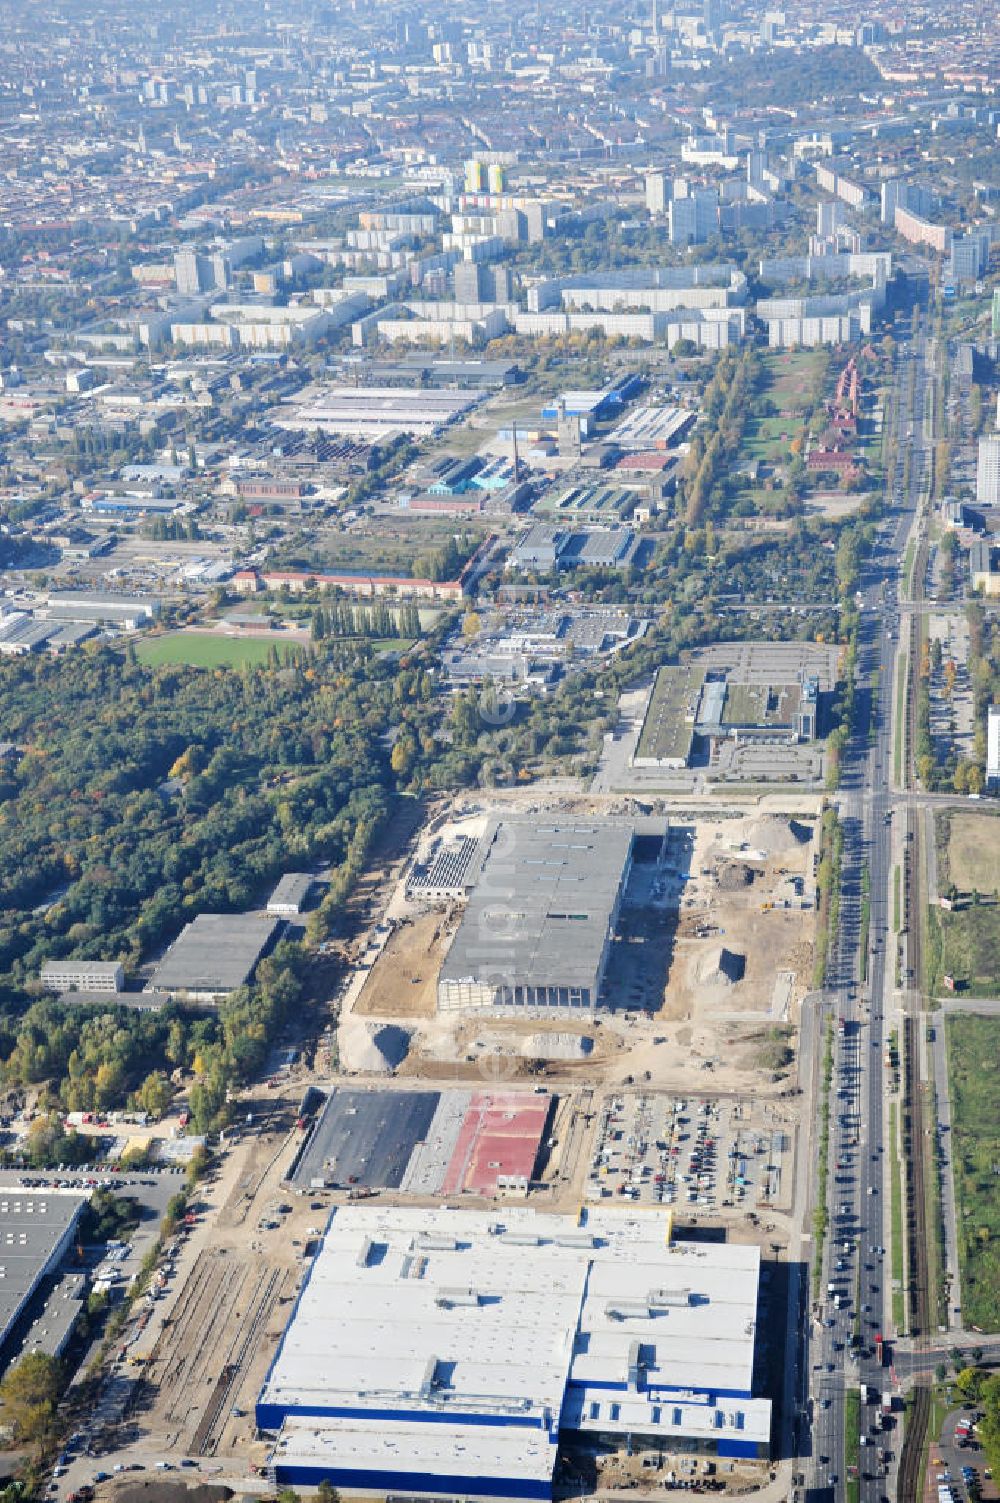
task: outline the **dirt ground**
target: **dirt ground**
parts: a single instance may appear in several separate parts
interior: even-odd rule
[[[436,1006],[436,983],[450,936],[443,913],[432,911],[404,921],[393,933],[369,974],[353,1008],[356,1015],[388,1018],[417,1018],[434,1016]]]
[[[705,1088],[724,1090],[782,1089],[782,1078],[762,1079],[759,1055],[776,1027],[793,1046],[800,1003],[811,975],[814,916],[815,803],[797,801],[795,817],[763,810],[673,818],[666,860],[660,865],[636,863],[609,956],[600,1010],[594,1018],[480,1018],[438,1014],[435,1007],[436,976],[462,912],[460,904],[431,906],[406,898],[402,880],[385,900],[396,927],[364,981],[341,1031],[363,1018],[395,1020],[412,1034],[408,1056],[399,1066],[399,1074],[466,1081],[524,1079],[620,1085],[632,1078],[679,1090]],[[440,814],[421,835],[420,852],[427,850],[430,834],[450,840],[457,832],[480,834],[487,823],[483,805],[471,802]],[[713,964],[722,949],[739,960],[735,980]],[[531,1042],[547,1032],[568,1037],[553,1050]],[[587,1036],[589,1050],[573,1050],[572,1034]],[[578,800],[565,800],[567,814],[581,812]]]

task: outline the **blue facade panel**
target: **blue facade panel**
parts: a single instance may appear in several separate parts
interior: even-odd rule
[[[757,1459],[761,1453],[761,1446],[756,1442],[750,1441],[720,1440],[717,1449],[717,1453],[720,1458],[747,1459]]]
[[[414,1472],[402,1472],[340,1468],[327,1469],[305,1465],[282,1465],[276,1465],[276,1481],[282,1485],[318,1486],[323,1479],[346,1490],[361,1489],[383,1492],[426,1493],[435,1497],[452,1495],[549,1500],[552,1496],[551,1480],[489,1478],[476,1476],[460,1477]]]

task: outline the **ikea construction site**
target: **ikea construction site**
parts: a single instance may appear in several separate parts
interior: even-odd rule
[[[370,920],[340,975],[318,1050],[289,1055],[246,1100],[245,1124],[205,1185],[195,1219],[174,1239],[140,1319],[125,1330],[118,1368],[121,1401],[107,1440],[120,1464],[193,1463],[242,1491],[330,1482],[346,1496],[552,1498],[575,1492],[685,1487],[746,1494],[773,1481],[785,1450],[787,1355],[809,1294],[793,1250],[805,1211],[797,1042],[811,973],[820,805],[814,798],[686,811],[590,797],[539,802],[516,797],[442,804],[374,888]]]

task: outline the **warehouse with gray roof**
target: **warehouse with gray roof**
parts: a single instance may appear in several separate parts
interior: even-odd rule
[[[14,1354],[12,1340],[15,1328],[29,1302],[44,1279],[56,1271],[73,1244],[74,1231],[87,1196],[50,1190],[41,1191],[0,1187],[0,1370],[8,1364]]]
[[[156,967],[146,990],[165,992],[204,1002],[217,1002],[250,980],[258,962],[271,948],[281,928],[283,920],[269,914],[255,912],[233,915],[201,914],[185,927]]]
[[[629,826],[601,820],[559,823],[507,820],[493,824],[486,834],[483,867],[439,976],[437,995],[439,1011],[459,1011],[487,1008],[516,1012],[564,1009],[592,1012],[598,1006],[609,947],[631,869],[633,830]]]

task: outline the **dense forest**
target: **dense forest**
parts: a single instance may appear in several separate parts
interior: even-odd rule
[[[330,648],[285,668],[205,673],[183,667],[148,669],[110,650],[82,651],[54,661],[23,659],[0,668],[0,724],[21,755],[7,761],[0,790],[0,987],[19,994],[48,957],[121,958],[128,970],[155,955],[197,911],[235,911],[252,905],[281,871],[320,859],[339,865],[353,840],[369,838],[384,817],[391,774],[382,737],[396,715],[390,671],[357,649],[344,656]]]
[[[52,1106],[99,1110],[128,1100],[155,1112],[169,1099],[168,1072],[192,1068],[199,1079],[191,1103],[202,1128],[219,1116],[227,1086],[260,1068],[268,1040],[300,992],[301,951],[285,943],[259,968],[253,987],[234,993],[212,1018],[197,1020],[172,1011],[152,1016],[105,1004],[90,1007],[31,999],[44,960],[64,956],[121,960],[129,972],[157,955],[199,911],[238,911],[259,903],[280,872],[324,861],[334,877],[315,927],[321,931],[356,876],[391,806],[397,783],[386,732],[414,724],[414,746],[435,744],[416,735],[431,713],[417,673],[402,673],[359,644],[314,648],[293,665],[204,672],[184,667],[143,668],[133,656],[92,648],[55,660],[23,659],[0,666],[0,718],[15,752],[0,763],[0,1050],[9,1085],[53,1082]]]
[[[338,926],[343,905],[396,798],[405,793],[513,777],[530,762],[577,752],[591,728],[578,711],[592,691],[582,685],[555,705],[510,718],[473,694],[449,706],[435,691],[434,675],[419,662],[375,657],[369,643],[322,636],[293,663],[208,671],[182,666],[143,667],[133,655],[93,646],[58,659],[26,658],[0,663],[0,721],[13,751],[0,760],[0,1061],[7,1086],[43,1085],[42,1109],[100,1111],[127,1103],[156,1114],[170,1101],[173,1071],[192,1072],[191,1111],[200,1131],[224,1125],[227,1090],[260,1070],[270,1041],[301,996],[305,951],[285,941],[258,966],[253,985],[237,991],[207,1017],[171,1008],[153,1015],[110,1002],[65,1003],[40,995],[39,972],[47,958],[121,959],[130,974],[159,954],[198,911],[236,912],[261,903],[280,872],[325,863],[332,873],[325,897],[308,922],[307,939],[314,942]],[[37,1162],[72,1161],[78,1147],[53,1118],[41,1117],[28,1149]]]

